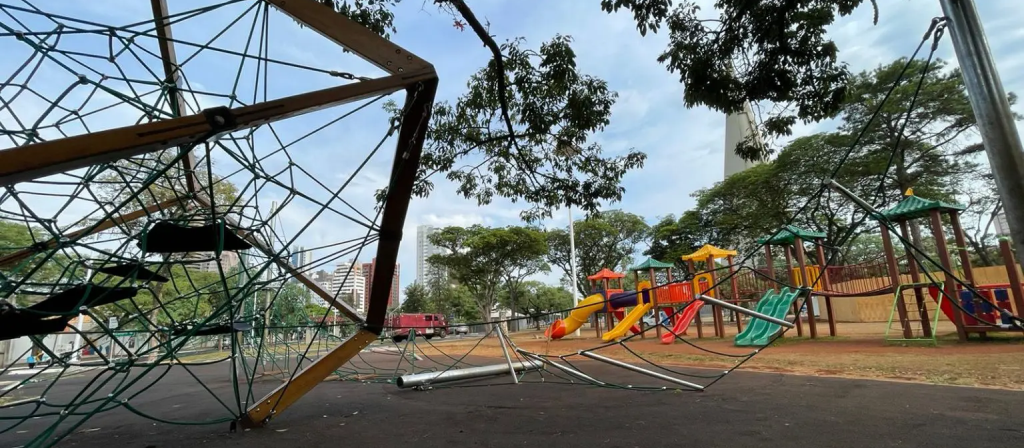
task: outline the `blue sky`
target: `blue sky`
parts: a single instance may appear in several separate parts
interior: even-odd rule
[[[598,1],[484,0],[469,2],[478,17],[491,23],[491,32],[499,42],[521,35],[535,48],[556,34],[572,35],[581,71],[605,79],[619,95],[609,128],[594,137],[610,156],[634,148],[648,154],[647,166],[624,177],[624,200],[609,206],[639,214],[652,224],[661,216],[681,213],[694,203],[689,193],[721,180],[725,116],[704,108],[685,109],[678,79],[655,60],[667,43],[664,34],[639,35],[629,13],[602,13]],[[288,147],[290,160],[307,171],[302,173],[281,153],[262,161],[264,172],[278,173],[278,180],[323,202],[331,198],[330,190],[345,184],[366,153],[387,131],[386,117],[376,104]],[[455,29],[451,17],[433,8],[430,2],[406,0],[397,9],[395,42],[434,64],[441,79],[437,101],[453,100],[464,91],[467,78],[491,57],[472,32]],[[870,7],[834,24],[829,31],[842,50],[840,57],[858,72],[912,53],[931,18],[942,14],[937,0],[895,0],[881,3],[881,24],[872,26]],[[520,206],[500,199],[485,207],[456,196],[454,187],[439,178],[431,198],[415,198],[410,206],[400,258],[403,288],[415,278],[415,229],[417,225],[517,225]],[[272,9],[269,57],[328,70],[346,71],[363,76],[380,76],[383,72],[344,52],[330,42]],[[233,86],[240,59],[229,54],[202,51],[184,67],[192,89],[221,94],[239,92],[234,102],[225,96],[197,95],[188,99],[198,108],[253,102],[255,66],[245,66],[237,86]],[[1018,46],[1024,35],[1024,11],[1015,0],[977,1],[1007,91],[1024,91],[1024,55]],[[214,41],[215,46],[242,51],[255,13],[242,14],[251,3],[238,3],[175,25],[175,38],[204,43],[241,15],[243,19]],[[292,141],[358,106],[349,105],[313,113],[275,125],[276,137],[265,128],[250,137],[263,154]],[[144,19],[149,13],[146,2],[120,1],[63,4],[60,13],[105,24],[125,24]],[[343,197],[364,213],[369,209],[372,192],[384,184],[395,144],[391,139],[352,180]],[[340,79],[309,70],[272,66],[269,99],[339,85]],[[336,213],[326,213],[295,239],[296,244],[311,247],[359,236],[361,230]],[[320,207],[297,198],[282,209],[279,226],[286,237],[294,237]],[[7,79],[30,52],[25,44],[9,37],[0,39],[0,77]],[[52,99],[75,80],[72,73],[49,64],[32,81]],[[91,117],[92,130],[131,124],[140,116],[136,108],[116,107]],[[65,36],[61,48],[104,54],[110,43],[106,37]],[[142,67],[159,68],[154,59],[141,55],[142,63],[121,55],[120,66],[132,77],[153,79]],[[23,95],[14,106],[22,117],[42,116],[46,103]],[[285,189],[267,185],[261,192],[260,211],[266,216],[271,201],[287,198]],[[212,153],[218,173],[232,173],[240,164],[217,149]],[[172,14],[209,3],[169,0]],[[797,126],[797,136],[830,129],[835,123]],[[31,30],[51,29],[54,25],[38,17],[24,22]],[[566,226],[566,210],[556,210],[546,226]],[[948,34],[937,55],[955,63]],[[31,206],[54,213],[56,204],[39,196]],[[72,88],[68,97],[84,99],[89,93],[85,88]],[[178,60],[184,60],[196,50],[178,45]],[[129,92],[126,85],[102,81],[116,91]],[[10,113],[0,112],[0,122],[12,128]],[[100,93],[94,104],[119,102]],[[43,185],[24,185],[22,191],[51,189]],[[556,271],[543,279],[554,282],[562,275]],[[233,180],[242,186],[249,179],[239,174]],[[80,214],[90,213],[87,204],[78,204]],[[115,65],[107,65],[103,73],[117,73]],[[368,262],[372,251],[364,251],[359,258]],[[11,24],[9,18],[0,14],[0,22]],[[82,133],[68,126],[67,133]]]

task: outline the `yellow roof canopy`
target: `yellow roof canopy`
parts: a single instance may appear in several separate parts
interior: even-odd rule
[[[705,245],[698,250],[690,254],[680,257],[684,261],[705,261],[709,256],[713,256],[714,259],[725,258],[729,256],[734,256],[738,255],[738,252],[734,250],[729,250],[721,249],[711,245]]]

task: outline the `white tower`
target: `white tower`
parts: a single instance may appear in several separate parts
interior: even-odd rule
[[[763,144],[760,134],[757,130],[756,122],[749,102],[746,102],[742,111],[738,113],[726,115],[724,162],[724,179],[734,174],[754,166],[756,163],[746,161],[735,154],[735,149],[738,144],[743,141],[751,134],[755,135],[756,142]]]

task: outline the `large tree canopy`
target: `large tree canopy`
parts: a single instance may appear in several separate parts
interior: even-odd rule
[[[851,227],[865,217],[865,211],[846,198],[828,189],[822,190],[822,181],[834,175],[837,181],[862,198],[880,208],[891,206],[911,187],[918,196],[954,202],[960,200],[982,210],[968,212],[974,227],[985,227],[997,202],[978,185],[986,181],[978,175],[978,164],[972,155],[981,149],[972,139],[975,122],[961,77],[939,60],[928,66],[925,61],[900,59],[858,74],[850,80],[850,94],[842,105],[842,121],[838,132],[816,134],[795,139],[786,146],[774,160],[735,174],[711,188],[695,192],[696,205],[678,220],[670,217],[655,226],[650,256],[674,256],[708,243],[727,247],[748,248],[757,240],[792,220],[795,225],[826,234],[825,245],[829,257],[844,244],[850,249],[839,260],[852,263],[866,260],[856,238],[874,231],[872,224]],[[987,251],[988,230],[969,229],[973,245]],[[881,102],[906,65],[908,72],[883,106]],[[852,144],[861,130],[866,130],[856,147]],[[792,215],[807,203],[805,214]],[[924,243],[912,225],[915,240]],[[1014,105],[1016,97],[1011,94],[1009,100]],[[836,171],[841,160],[846,162]]]
[[[414,192],[418,196],[427,196],[433,187],[432,174],[443,173],[458,186],[458,193],[483,205],[490,203],[495,196],[526,202],[533,206],[521,215],[528,221],[550,216],[551,210],[565,204],[575,205],[589,212],[596,212],[603,202],[620,200],[624,190],[619,183],[627,171],[642,166],[646,155],[635,150],[623,156],[605,157],[599,144],[588,141],[591,135],[609,123],[616,96],[604,81],[579,72],[569,36],[557,36],[534,50],[522,48],[522,39],[512,40],[500,46],[504,62],[502,71],[494,59],[470,79],[467,91],[453,103],[443,101],[435,105]],[[401,114],[401,109],[393,101],[386,106],[393,114]],[[506,83],[507,89],[501,91],[499,86]]]
[[[603,268],[616,269],[623,268],[630,264],[639,244],[648,239],[650,229],[641,216],[617,210],[602,212],[583,220],[574,221],[574,227],[576,248],[577,286],[578,292],[585,296],[590,292],[586,277],[593,274]],[[567,273],[571,273],[570,243],[568,229],[552,229],[548,233],[548,243],[550,250],[547,256],[550,263]]]

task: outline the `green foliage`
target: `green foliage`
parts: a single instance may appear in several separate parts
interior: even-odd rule
[[[638,245],[650,237],[650,228],[641,216],[617,210],[612,210],[596,214],[584,220],[573,221],[576,243],[577,287],[580,293],[585,296],[590,292],[586,277],[606,267],[613,270],[622,270],[630,263]],[[550,251],[546,257],[549,262],[567,273],[571,272],[570,255],[570,243],[568,229],[552,229],[548,233],[548,244]]]
[[[838,60],[838,47],[826,34],[826,28],[839,17],[851,14],[865,0],[808,0],[776,1],[718,0],[713,4],[719,14],[700,16],[701,9],[696,0],[684,0],[670,10],[672,0],[602,0],[602,9],[611,12],[624,8],[632,11],[642,35],[666,25],[669,32],[668,47],[658,58],[671,72],[678,73],[685,87],[684,100],[687,107],[706,106],[724,113],[738,113],[747,101],[790,105],[782,112],[761,122],[761,133],[769,138],[789,136],[796,122],[814,122],[832,117],[839,112],[846,96],[849,74],[845,64]],[[737,154],[749,160],[762,160],[772,153],[771,148],[747,138],[736,147]]]
[[[654,227],[654,240],[648,254],[658,257],[679,255],[707,243],[722,247],[749,249],[757,238],[768,235],[793,218],[792,214],[810,200],[810,207],[793,222],[797,226],[825,233],[826,256],[831,257],[836,246],[848,244],[848,250],[840,251],[839,263],[855,263],[872,258],[863,251],[876,250],[870,224],[856,228],[847,241],[840,241],[854,222],[864,216],[864,211],[846,198],[827,188],[820,197],[821,182],[831,176],[840,160],[847,160],[835,179],[862,198],[883,208],[894,205],[911,186],[918,196],[955,202],[984,181],[977,176],[978,165],[970,155],[980,150],[980,145],[972,144],[967,138],[975,123],[959,72],[947,69],[944,62],[936,61],[927,73],[923,61],[911,61],[904,85],[896,89],[858,145],[851,151],[854,135],[867,125],[871,116],[907,61],[900,59],[873,70],[860,73],[851,79],[839,132],[817,134],[795,139],[782,150],[776,159],[736,174],[710,188],[693,193],[698,204],[679,219],[665,218]],[[975,192],[982,217],[996,206],[995,201],[985,199],[982,189]],[[916,83],[923,74],[924,82],[915,101]],[[891,157],[892,161],[882,189],[878,189]],[[905,127],[906,111],[913,108]]]
[[[20,279],[30,284],[28,289],[47,291],[52,284],[62,278],[69,279],[75,274],[74,266],[63,252],[59,252],[47,259],[46,253],[40,253],[21,261],[0,266],[0,298],[4,297],[8,288],[14,289]],[[0,220],[0,257],[28,248],[35,244],[49,240],[53,236],[42,228],[8,220]],[[80,269],[78,275],[83,273]]]
[[[285,281],[278,291],[269,291],[272,302],[270,316],[270,325],[279,326],[293,326],[306,325],[310,323],[306,307],[310,300],[312,294],[302,284],[296,281]],[[317,315],[317,319],[323,315]]]
[[[433,244],[447,250],[447,254],[433,255],[427,261],[445,269],[451,279],[466,289],[474,301],[484,321],[489,321],[491,311],[497,303],[498,294],[509,279],[536,268],[538,260],[543,256],[542,249],[546,248],[542,234],[537,230],[511,226],[506,228],[488,228],[478,225],[467,228],[457,227],[446,227],[431,235],[430,239]]]
[[[412,283],[404,290],[404,299],[401,305],[401,312],[406,313],[423,313],[430,312],[431,302],[430,304],[429,292],[425,286],[419,283]]]
[[[434,185],[429,177],[436,173],[446,173],[447,179],[457,184],[459,194],[482,205],[490,203],[495,196],[526,202],[533,206],[521,215],[528,221],[549,217],[551,210],[569,203],[593,213],[605,202],[620,200],[624,190],[619,183],[628,170],[642,167],[646,155],[634,150],[623,156],[605,157],[601,146],[588,140],[592,134],[603,129],[609,122],[616,94],[609,90],[606,81],[579,72],[569,36],[557,36],[536,50],[522,48],[523,39],[513,39],[501,45],[504,73],[494,60],[470,78],[466,92],[453,103],[443,102],[435,104],[414,192],[419,197],[428,196]],[[401,115],[400,108],[393,101],[385,106],[392,114]],[[508,84],[504,102],[497,92],[499,83]]]
[[[404,313],[439,313],[457,321],[469,322],[479,319],[479,312],[469,291],[464,287],[460,285],[453,286],[442,279],[434,279],[426,285],[414,283],[405,288],[405,299],[402,303],[399,312]]]
[[[499,303],[504,307],[511,309],[520,314],[530,316],[539,324],[539,319],[547,314],[571,309],[573,301],[572,294],[564,288],[545,284],[537,281],[525,281],[515,286],[502,291],[499,296]]]
[[[397,31],[394,25],[394,13],[390,10],[399,4],[400,0],[316,0],[321,3],[330,6],[337,12],[368,28],[373,32],[386,38],[390,38],[392,33]]]

